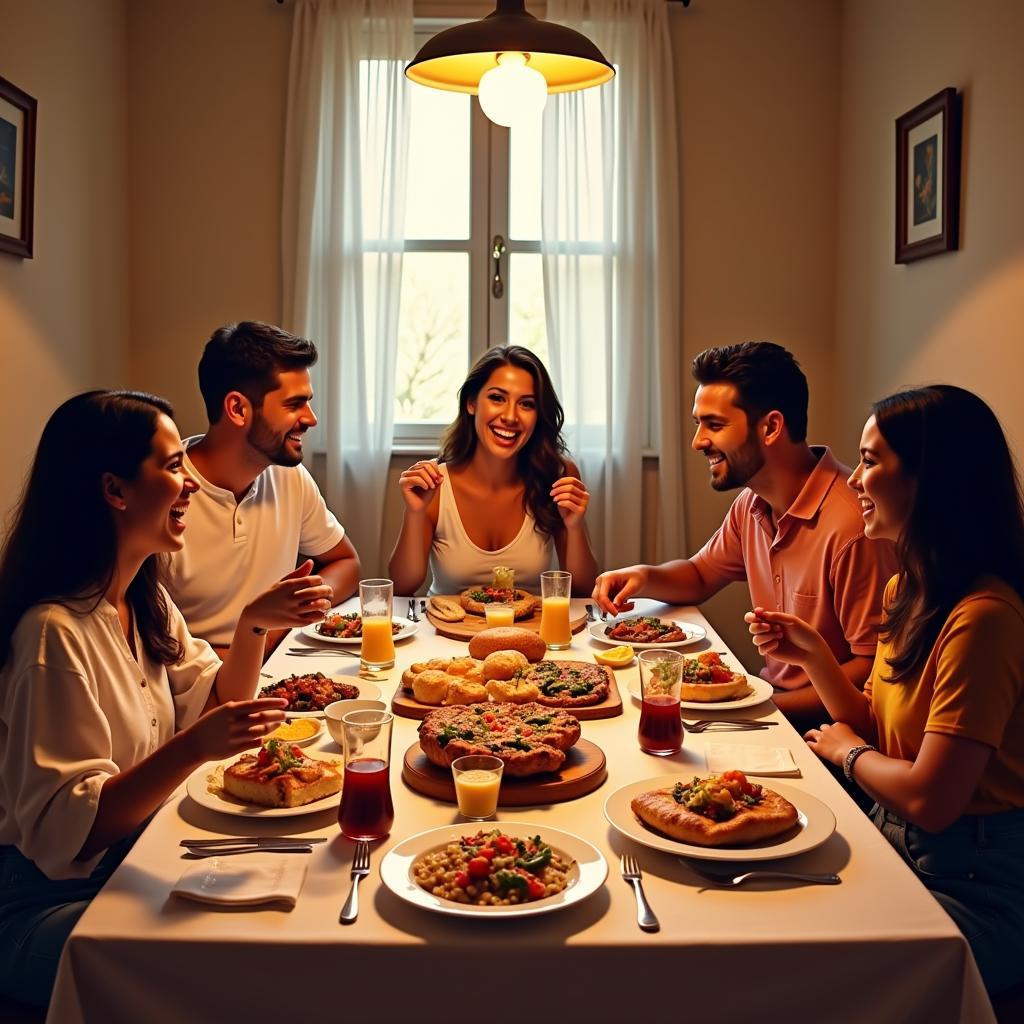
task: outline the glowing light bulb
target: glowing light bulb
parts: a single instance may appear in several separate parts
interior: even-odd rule
[[[511,52],[499,54],[497,58],[498,66],[489,70],[482,75],[479,84],[479,99],[481,107],[488,118],[499,125],[512,128],[515,124],[533,120],[541,116],[547,97],[547,83],[542,74],[527,65],[527,54]]]

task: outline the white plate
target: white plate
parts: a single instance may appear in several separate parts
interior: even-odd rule
[[[210,791],[211,781],[215,781],[222,770],[238,760],[239,755],[219,762],[209,762],[192,773],[186,781],[186,791],[189,797],[201,806],[229,815],[253,818],[270,818],[299,816],[336,808],[340,801],[340,792],[298,807],[267,807],[245,803],[222,792]],[[311,758],[343,764],[343,758],[325,752],[311,751],[306,754]]]
[[[304,626],[300,631],[305,636],[322,643],[356,646],[361,645],[361,637],[345,638],[326,636],[317,630],[317,623]],[[393,641],[398,642],[412,636],[417,632],[419,624],[406,619],[393,618],[393,622],[401,627],[393,637]]]
[[[546,825],[532,824],[516,820],[506,822],[496,821],[455,824],[432,829],[398,843],[382,859],[380,870],[382,881],[396,896],[414,905],[434,912],[456,916],[480,918],[505,918],[530,916],[559,910],[579,902],[599,890],[606,880],[608,869],[606,860],[597,848],[582,838]],[[424,854],[442,849],[451,841],[475,834],[477,828],[487,830],[498,827],[507,835],[523,837],[538,835],[560,855],[575,861],[567,888],[558,894],[525,904],[506,906],[471,906],[437,897],[418,886],[412,876],[412,865]]]
[[[372,683],[355,677],[345,676],[331,676],[331,678],[355,687],[358,691],[358,696],[350,699],[367,699],[374,700],[379,699],[381,692],[379,687]],[[294,711],[286,710],[285,713],[287,718],[325,718],[325,711]],[[268,681],[260,687],[260,691],[266,686],[272,686],[288,677],[287,675],[283,675],[274,680]],[[289,674],[304,675],[300,671]],[[330,675],[328,672],[323,675]]]
[[[680,708],[688,710],[705,711],[736,710],[756,706],[772,699],[774,692],[772,685],[759,677],[747,675],[747,681],[752,691],[743,697],[731,700],[710,702],[680,701]],[[629,678],[628,689],[631,697],[639,703],[642,699],[639,675],[635,673]]]
[[[621,834],[645,846],[668,853],[700,859],[736,862],[785,858],[809,851],[823,844],[834,833],[836,822],[833,812],[823,802],[801,790],[773,781],[766,787],[780,794],[797,808],[799,816],[797,824],[779,837],[754,845],[721,848],[699,846],[675,840],[654,831],[640,821],[631,809],[631,799],[645,792],[673,785],[680,781],[689,782],[694,774],[681,771],[673,775],[667,775],[632,783],[617,790],[608,797],[604,809],[606,820]]]
[[[588,631],[592,638],[610,646],[629,645],[636,650],[663,649],[687,646],[700,641],[706,637],[706,631],[699,625],[678,620],[661,620],[671,622],[679,627],[685,632],[685,639],[677,641],[664,643],[633,643],[628,641],[611,638],[605,635],[605,630],[623,619],[639,617],[634,613],[615,619],[599,620],[590,624]]]

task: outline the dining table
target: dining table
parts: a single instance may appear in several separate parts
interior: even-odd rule
[[[417,740],[418,720],[395,716],[390,775],[395,814],[390,836],[370,846],[370,872],[361,884],[359,915],[351,925],[338,922],[349,889],[355,844],[340,834],[336,807],[283,818],[240,817],[198,804],[181,785],[158,810],[112,877],[80,918],[64,949],[47,1020],[51,1024],[129,1021],[150,1024],[282,1020],[594,1022],[666,1018],[719,1022],[826,1021],[830,1024],[993,1022],[992,1009],[968,944],[954,923],[770,700],[735,711],[685,712],[694,719],[753,718],[770,726],[759,730],[686,733],[680,753],[662,758],[643,753],[638,745],[638,670],[636,662],[613,672],[624,705],[619,716],[581,722],[582,736],[604,752],[608,776],[599,787],[572,800],[547,805],[499,807],[498,823],[515,836],[565,832],[593,846],[607,863],[607,878],[583,899],[561,901],[554,911],[534,916],[495,914],[456,916],[449,906],[418,907],[381,882],[380,865],[392,849],[432,829],[453,826],[470,836],[481,826],[459,818],[455,804],[411,790],[402,779],[403,755]],[[625,787],[671,774],[684,781],[706,772],[712,743],[790,751],[797,775],[776,779],[750,774],[750,780],[807,798],[809,823],[826,832],[813,848],[782,859],[739,852],[734,860],[687,860],[629,836],[606,818],[606,803]],[[228,906],[196,902],[171,893],[190,862],[179,843],[184,839],[284,834],[319,839],[310,853],[281,855],[303,860],[306,874],[295,903]],[[359,683],[359,662],[297,629],[268,657],[260,683],[312,670]],[[422,613],[413,635],[396,643],[396,664],[374,682],[388,705],[410,663],[467,654],[466,642],[441,636]],[[684,655],[716,650],[735,669],[743,668],[698,609],[643,601],[640,611],[701,626],[706,637],[681,649]],[[709,882],[698,868],[737,873],[755,868],[839,875],[838,885],[768,878],[728,887]],[[640,930],[633,888],[621,875],[622,855],[635,857],[659,930]],[[608,646],[585,629],[551,658],[588,661]],[[310,749],[342,758],[342,752],[325,730]],[[310,658],[288,653],[305,646],[324,653]],[[395,599],[395,616],[404,615],[409,599]]]

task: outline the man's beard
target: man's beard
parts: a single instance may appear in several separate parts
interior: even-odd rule
[[[755,439],[749,439],[731,455],[727,456],[719,451],[725,460],[726,471],[721,477],[711,476],[711,487],[717,491],[726,491],[746,486],[749,481],[764,465],[764,456]]]
[[[275,434],[268,426],[261,414],[257,412],[254,417],[253,423],[247,439],[250,446],[259,452],[272,464],[284,466],[295,466],[302,462],[302,456],[294,454],[287,448],[287,434],[281,435]]]

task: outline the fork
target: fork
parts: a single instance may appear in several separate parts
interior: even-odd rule
[[[693,733],[702,733],[716,727],[713,731],[758,731],[768,728],[772,723],[765,723],[742,720],[731,721],[725,720],[699,720],[695,722],[688,722],[683,719],[682,724],[687,731]]]
[[[407,617],[411,622],[419,622],[419,616],[416,610],[416,605],[415,598],[409,599]]]
[[[637,919],[639,927],[645,931],[652,932],[660,930],[660,924],[646,898],[642,885],[642,875],[638,862],[634,856],[624,853],[621,858],[621,872],[623,879],[633,886],[637,904]]]
[[[588,602],[585,606],[586,613],[588,622],[592,623],[597,621],[597,618],[594,613],[594,606]]]
[[[350,651],[338,649],[294,648],[289,648],[287,652],[289,656],[307,657],[334,656],[338,656],[354,658],[359,658],[360,654]]]
[[[836,885],[841,883],[840,877],[833,873],[808,873],[768,870],[755,870],[742,873],[733,876],[719,875],[703,870],[684,857],[677,858],[695,873],[704,879],[719,887],[733,887],[741,885],[748,881],[761,879],[802,881],[814,884]]]
[[[347,899],[339,917],[339,923],[346,924],[352,923],[356,920],[359,911],[358,894],[358,886],[360,881],[369,874],[369,845],[366,840],[357,841],[351,872],[352,885]]]

